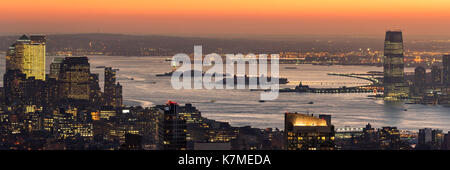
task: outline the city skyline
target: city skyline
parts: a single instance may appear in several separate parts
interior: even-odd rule
[[[290,166],[296,169],[316,164],[321,169],[335,168],[348,163],[374,162],[366,165],[386,169],[386,161],[395,162],[404,169],[409,165],[426,164],[439,165],[446,157],[432,155],[450,150],[450,0],[190,0],[0,0],[0,149],[6,154],[5,165],[32,165],[65,163],[77,169],[91,167],[91,162],[103,169],[108,166],[142,167],[231,169],[236,168],[274,168]],[[354,158],[341,154],[355,151],[363,153]],[[400,158],[410,161],[398,162]]]
[[[411,1],[389,1],[385,0],[372,2],[350,0],[340,1],[323,0],[319,1],[298,1],[286,0],[274,2],[268,1],[206,1],[202,0],[186,1],[144,1],[140,0],[126,1],[106,1],[102,0],[90,1],[62,1],[45,0],[40,2],[27,1],[20,3],[9,1],[2,2],[0,9],[5,15],[0,16],[0,22],[9,26],[0,28],[0,34],[15,34],[23,32],[36,33],[88,33],[99,32],[103,33],[152,34],[196,36],[223,36],[234,35],[235,37],[257,35],[267,36],[272,35],[278,36],[299,35],[381,35],[386,29],[396,29],[407,30],[407,34],[417,36],[450,36],[447,31],[450,27],[449,23],[450,13],[447,12],[450,2],[443,0],[421,1],[417,0]],[[14,13],[15,9],[21,9],[21,13]]]
[[[437,150],[450,148],[450,132],[446,134],[442,129],[422,126],[416,131],[403,130],[402,124],[394,123],[376,128],[371,125],[372,121],[363,120],[359,123],[367,123],[365,128],[357,127],[349,127],[344,123],[331,121],[342,119],[340,115],[336,115],[319,113],[318,117],[311,113],[284,112],[284,129],[269,127],[231,126],[232,121],[218,120],[204,117],[196,106],[208,103],[216,103],[215,99],[208,102],[197,102],[194,96],[205,92],[191,93],[184,106],[173,101],[166,91],[161,97],[168,100],[167,104],[157,103],[145,107],[126,104],[122,101],[136,96],[121,93],[134,93],[128,89],[124,91],[116,76],[120,68],[126,68],[127,64],[119,64],[115,70],[102,61],[102,66],[90,64],[88,56],[53,56],[49,71],[44,77],[37,73],[45,73],[45,66],[47,39],[46,35],[22,35],[9,47],[5,57],[6,62],[3,87],[1,87],[0,130],[5,131],[0,136],[4,142],[0,144],[0,149],[23,150],[97,150],[101,149],[122,150],[209,150],[219,148],[225,150],[362,150],[370,149],[383,150]],[[402,31],[386,31],[383,62],[378,62],[369,56],[370,64],[384,64],[383,72],[369,71],[365,73],[352,73],[348,74],[328,73],[327,75],[348,77],[367,80],[372,83],[354,86],[340,86],[336,88],[312,88],[301,83],[293,88],[283,88],[284,95],[289,92],[293,93],[332,94],[373,93],[366,97],[384,101],[383,105],[389,107],[391,98],[395,98],[397,102],[412,104],[428,104],[448,106],[449,101],[448,92],[449,55],[442,56],[442,62],[433,64],[430,75],[419,65],[415,70],[414,75],[404,75],[404,56]],[[91,72],[91,66],[104,70],[104,87],[102,92],[98,73]],[[217,112],[227,105],[213,104],[213,113]],[[120,81],[127,85],[132,85],[135,80],[131,77]],[[275,109],[275,116],[283,119],[278,107],[268,106]],[[168,79],[157,75],[158,81],[150,84],[163,83]],[[157,65],[162,65],[164,59],[169,64],[166,58],[156,58]],[[400,88],[413,89],[412,93],[404,93]],[[144,88],[145,90],[158,91],[158,88]],[[220,100],[233,99],[228,97],[219,97]],[[260,117],[254,115],[249,123]],[[176,69],[162,75],[171,75]],[[358,111],[351,114],[365,114]],[[256,109],[255,103],[249,108]],[[311,100],[307,105],[315,105]],[[335,129],[336,125],[345,127]],[[345,121],[351,118],[343,116]],[[259,99],[259,103],[267,102]],[[289,82],[287,79],[281,85]],[[323,100],[316,100],[328,104]],[[338,64],[351,64],[343,62]],[[314,63],[321,65],[325,63]],[[281,102],[287,104],[292,102]]]

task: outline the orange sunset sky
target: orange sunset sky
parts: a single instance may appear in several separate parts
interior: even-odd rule
[[[351,34],[364,35],[383,35],[386,29],[401,29],[411,35],[450,35],[450,0],[0,0],[0,34],[39,33],[98,33],[154,34],[175,35],[242,35],[246,34],[263,35],[347,35]]]

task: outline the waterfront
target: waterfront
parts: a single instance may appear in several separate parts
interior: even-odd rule
[[[118,80],[123,86],[124,104],[129,105],[137,105],[150,106],[154,104],[164,104],[168,99],[181,103],[193,103],[202,113],[206,118],[229,122],[234,126],[244,126],[249,125],[254,127],[263,128],[269,127],[282,129],[284,125],[284,112],[307,112],[317,114],[331,114],[333,124],[337,127],[349,126],[354,127],[362,127],[369,122],[376,127],[387,126],[396,126],[403,129],[416,131],[420,128],[428,127],[442,129],[446,131],[450,131],[450,108],[430,105],[416,105],[389,103],[367,97],[368,93],[334,94],[288,93],[281,93],[278,99],[274,101],[258,102],[260,92],[252,92],[248,90],[173,90],[170,84],[170,77],[155,77],[158,74],[170,71],[170,64],[163,60],[167,57],[131,57],[109,56],[89,56],[91,67],[91,73],[100,73],[100,83],[103,87],[103,68],[95,68],[99,66],[110,66],[120,69],[118,73]],[[363,73],[369,71],[382,71],[382,67],[360,66],[342,66],[336,65],[330,66],[296,65],[280,65],[280,75],[289,79],[292,83],[283,87],[293,87],[300,81],[312,82],[311,87],[353,86],[367,84],[369,81],[344,77],[325,75],[330,72],[347,73]],[[0,74],[4,74],[4,62],[1,62]],[[52,58],[47,57],[47,70]],[[298,69],[285,69],[286,66],[294,66]],[[407,68],[405,72],[411,72],[413,68]],[[329,82],[323,85],[313,82]],[[315,104],[308,104],[311,100]]]

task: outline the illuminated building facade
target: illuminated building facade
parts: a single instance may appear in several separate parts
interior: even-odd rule
[[[186,121],[186,136],[187,148],[188,150],[195,149],[195,145],[199,143],[218,143],[218,145],[228,145],[232,146],[232,142],[238,143],[238,137],[239,135],[241,140],[245,141],[245,145],[249,145],[251,141],[246,138],[254,138],[252,137],[247,137],[250,135],[245,134],[246,129],[250,129],[245,127],[241,128],[237,128],[231,127],[228,123],[207,119],[201,116],[201,112],[195,107],[190,104],[191,103],[187,103],[183,106],[179,104],[177,108],[178,115],[182,120]],[[167,106],[163,105],[159,105],[155,107],[163,110]],[[249,146],[244,146],[247,148],[253,148],[255,147]],[[238,147],[237,147],[233,149],[243,149]]]
[[[45,70],[46,48],[46,35],[32,35],[30,36],[24,35],[18,39],[15,44],[12,45],[9,49],[6,56],[6,70],[19,70],[26,75],[26,78],[33,77],[37,80],[45,80]]]
[[[362,136],[363,132],[363,128],[354,128],[347,127],[343,128],[338,128],[336,129],[335,138],[338,139],[347,139],[351,138],[358,137]]]
[[[109,106],[105,106],[101,107],[101,108],[99,112],[100,119],[104,119],[108,120],[112,117],[116,116],[116,110],[113,108]]]
[[[399,150],[401,145],[400,144],[401,140],[400,139],[400,131],[396,128],[398,127],[394,127],[386,126],[388,127],[383,127],[378,131],[379,139],[379,143],[382,150]]]
[[[59,108],[54,111],[53,121],[54,125],[54,132],[56,135],[58,139],[65,139],[74,137],[78,136],[82,138],[89,139],[93,138],[93,126],[92,122],[88,119],[89,120],[84,120],[82,119],[83,115],[75,108]]]
[[[404,53],[402,33],[401,31],[387,31],[386,33],[384,47],[384,96],[386,100],[395,100],[403,98],[408,97],[408,88],[405,84],[404,77]]]
[[[89,100],[90,96],[89,91],[90,93],[90,65],[87,57],[66,57],[61,67],[59,76],[60,86],[60,96],[64,99],[85,100]]]
[[[22,105],[37,105],[42,106],[45,102],[45,74],[45,52],[46,36],[42,35],[30,35],[32,36],[22,35],[15,43],[9,47],[5,57],[6,63],[6,72],[4,75],[4,94],[5,104],[9,106],[14,106],[13,110],[22,107]]]
[[[335,148],[334,141],[334,134],[335,136],[334,126],[330,124],[331,120],[329,115],[319,115],[319,117],[315,117],[311,115],[296,113],[285,113],[285,134],[286,148],[289,150],[332,150]]]
[[[3,87],[0,87],[0,102],[4,107],[0,107],[0,128],[5,127],[8,136],[17,137],[26,136],[25,140],[31,141],[34,145],[22,144],[7,149],[30,149],[85,149],[89,148],[118,149],[120,144],[126,142],[126,134],[142,135],[142,142],[144,149],[155,149],[159,139],[159,124],[160,116],[164,113],[163,109],[150,108],[146,109],[141,108],[133,109],[133,114],[128,110],[121,113],[122,109],[116,108],[122,106],[122,86],[115,82],[115,73],[108,75],[113,78],[107,86],[113,97],[113,106],[105,106],[104,96],[99,85],[99,74],[90,74],[90,65],[87,57],[57,57],[51,62],[49,73],[46,77],[39,77],[40,70],[45,73],[44,67],[40,67],[41,62],[45,63],[45,58],[41,59],[46,53],[40,54],[46,42],[45,37],[39,36],[23,36],[9,48],[6,55],[6,69],[3,79]],[[37,132],[39,140],[44,139],[39,146],[31,133]],[[195,115],[188,120],[197,121]],[[185,127],[182,132],[186,133]]]

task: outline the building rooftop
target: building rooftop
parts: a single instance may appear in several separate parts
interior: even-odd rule
[[[47,39],[46,35],[30,35],[30,40],[34,43],[46,43]]]
[[[62,57],[57,57],[53,58],[53,59],[52,63],[63,63],[64,62],[64,58]]]
[[[25,34],[23,35],[18,39],[21,40],[30,40],[30,38],[26,35]]]
[[[295,113],[286,113],[286,122],[292,123],[293,126],[327,126],[327,124],[326,120],[322,119],[319,118],[312,115],[307,114]]]
[[[385,41],[394,42],[403,42],[402,36],[402,32],[400,31],[387,31],[386,34]]]

